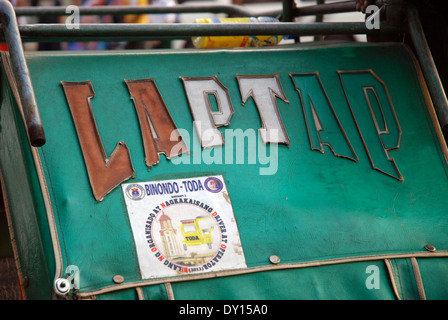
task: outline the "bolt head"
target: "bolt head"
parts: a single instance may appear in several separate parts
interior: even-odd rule
[[[272,264],[276,264],[280,263],[280,259],[279,257],[275,255],[271,255],[269,258],[269,260]]]
[[[123,283],[124,281],[124,277],[121,275],[115,275],[113,278],[113,282],[117,284]]]
[[[60,278],[55,280],[54,287],[55,290],[58,295],[65,295],[69,293],[71,289],[71,285],[70,281],[64,278]]]

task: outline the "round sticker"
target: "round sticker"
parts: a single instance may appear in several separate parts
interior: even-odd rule
[[[205,188],[209,191],[213,193],[217,193],[221,191],[223,189],[223,185],[222,181],[217,178],[213,177],[212,177],[205,179]]]
[[[145,195],[145,191],[143,187],[137,184],[130,184],[126,189],[126,195],[132,200],[139,200],[143,199]]]

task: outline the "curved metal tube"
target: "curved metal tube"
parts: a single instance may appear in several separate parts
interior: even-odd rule
[[[304,35],[327,34],[372,34],[380,32],[380,31],[375,29],[369,30],[363,22],[354,22],[346,23],[342,22],[314,23],[301,23],[291,22],[289,23],[263,23],[215,24],[113,24],[106,23],[102,24],[82,24],[79,29],[67,29],[65,25],[51,24],[20,25],[20,31],[23,41],[43,41],[47,42],[58,41],[74,41],[74,39],[85,39],[79,41],[88,41],[93,39],[105,41],[109,40],[128,39],[132,38],[149,39],[155,37],[169,37],[173,38],[199,36],[214,36],[257,35],[261,34],[266,35]],[[400,26],[396,27],[385,23],[381,24],[381,33],[396,32],[400,30]]]
[[[433,58],[426,39],[423,28],[420,21],[417,9],[414,6],[408,5],[407,11],[408,19],[408,27],[410,36],[414,45],[415,52],[418,58],[422,72],[427,83],[428,89],[432,98],[442,131],[446,140],[448,141],[448,100]]]
[[[80,15],[114,15],[139,14],[194,13],[224,13],[242,17],[259,16],[277,16],[282,14],[285,21],[293,21],[293,17],[350,12],[356,11],[354,1],[344,1],[297,7],[294,5],[293,1],[285,0],[282,3],[282,8],[263,12],[258,12],[236,5],[218,5],[214,4],[208,5],[184,5],[186,4],[170,6],[151,5],[147,6],[105,5],[89,7],[79,6],[79,11]],[[16,16],[66,16],[71,14],[62,6],[49,6],[47,7],[19,7],[15,8]],[[376,0],[375,4],[379,6],[383,5],[385,0]]]
[[[32,146],[37,147],[44,145],[46,140],[41,121],[27,64],[25,58],[20,35],[15,14],[14,9],[11,3],[5,0],[0,0],[0,15],[1,23],[11,60],[12,68],[24,113],[26,127],[29,139]]]
[[[118,15],[120,16],[130,14],[154,14],[177,13],[197,13],[201,12],[216,13],[224,13],[242,16],[252,16],[254,13],[240,6],[232,5],[186,5],[164,6],[157,5],[143,6],[129,5],[131,6],[121,5],[103,5],[101,6],[95,6],[91,7],[79,6],[79,11],[80,15]],[[47,7],[17,7],[15,10],[17,16],[59,16],[70,15],[71,13],[67,12],[65,6],[49,6]]]

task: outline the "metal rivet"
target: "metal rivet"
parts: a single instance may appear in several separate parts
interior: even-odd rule
[[[64,278],[59,278],[55,280],[54,287],[55,290],[58,295],[65,295],[70,292],[71,288],[71,285],[69,280]]]
[[[427,251],[431,252],[435,252],[436,250],[436,249],[433,245],[429,244],[428,244],[424,247]]]
[[[276,264],[280,263],[280,259],[279,257],[275,255],[271,255],[269,258],[269,260],[272,264]]]
[[[117,284],[123,283],[124,281],[124,277],[121,275],[115,275],[113,278],[113,282],[115,282]]]

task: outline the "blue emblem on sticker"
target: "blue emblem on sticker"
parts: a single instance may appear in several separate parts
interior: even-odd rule
[[[210,177],[205,180],[205,188],[209,191],[213,193],[217,193],[221,191],[223,188],[223,182],[219,179],[214,177]]]
[[[131,184],[133,185],[129,185],[126,189],[126,195],[132,200],[142,200],[145,195],[145,191],[143,187],[137,184]]]

